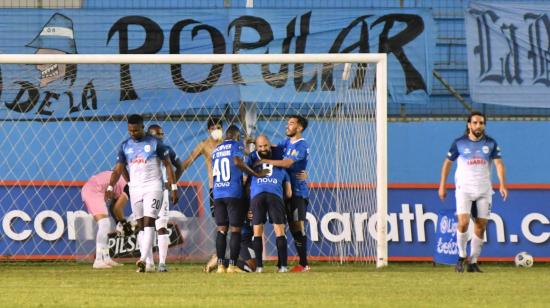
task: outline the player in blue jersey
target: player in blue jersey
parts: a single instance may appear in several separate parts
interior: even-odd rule
[[[441,200],[445,200],[447,191],[446,181],[453,162],[457,159],[457,168],[455,174],[456,213],[458,217],[457,243],[459,252],[459,258],[455,267],[456,272],[464,272],[467,255],[466,250],[468,236],[467,232],[473,203],[477,208],[477,214],[474,220],[474,233],[471,240],[471,247],[470,260],[467,266],[467,272],[481,272],[477,260],[481,252],[485,230],[491,212],[492,200],[491,168],[494,162],[500,184],[499,191],[504,201],[508,195],[505,176],[505,167],[501,157],[501,153],[496,141],[485,134],[486,120],[485,115],[479,112],[472,112],[467,121],[466,133],[453,142],[442,167],[440,183],[438,193]]]
[[[253,216],[253,228],[254,234],[253,245],[256,258],[256,272],[263,272],[263,235],[264,225],[267,220],[267,215],[269,215],[269,220],[273,224],[276,237],[276,245],[278,253],[278,260],[279,272],[288,272],[287,265],[287,242],[285,234],[286,223],[284,198],[290,199],[292,195],[292,191],[288,173],[283,168],[277,167],[267,163],[263,163],[255,168],[261,168],[265,170],[270,170],[267,176],[262,178],[252,177],[250,186],[251,208]],[[255,161],[265,159],[272,159],[272,147],[267,137],[261,134],[256,140],[256,150],[249,155],[249,164],[253,166]]]
[[[168,228],[169,210],[170,212],[169,201],[169,187],[165,185],[163,193],[162,205],[158,217],[155,222],[155,225],[157,233],[159,263],[158,272],[167,272],[166,263],[166,259],[170,242]],[[170,146],[165,144],[165,145],[169,152],[168,156],[172,164],[175,168],[175,181],[177,182],[183,172],[182,163],[181,161],[175,152]],[[153,124],[148,127],[147,132],[161,141],[164,141],[164,133],[162,127],[156,124]],[[167,182],[166,168],[162,166],[163,179],[166,184]]]
[[[177,187],[173,167],[169,157],[169,150],[164,144],[154,137],[144,132],[143,118],[139,115],[135,114],[128,117],[128,130],[130,137],[121,144],[117,157],[117,161],[105,194],[105,199],[110,201],[113,197],[113,187],[120,177],[126,167],[131,181],[128,183],[133,216],[137,220],[139,228],[143,233],[140,242],[141,257],[136,263],[139,272],[146,272],[146,260],[151,258],[151,254],[155,229],[155,221],[161,206],[164,185],[161,167],[161,162],[166,168],[168,180],[166,184],[170,187],[173,204],[177,203]]]
[[[244,151],[244,146],[240,141],[241,135],[238,127],[231,125],[226,131],[224,141],[215,148],[212,154],[213,191],[215,218],[217,226],[216,245],[216,251],[218,259],[218,273],[231,272],[238,272],[239,270],[236,265],[239,254],[241,239],[241,227],[243,223],[245,215],[245,209],[242,201],[243,189],[243,171],[252,176],[263,177],[268,173],[268,170],[263,170],[258,173],[253,170],[243,162]],[[227,232],[229,228],[231,233],[230,248],[230,258],[228,268],[223,265],[227,243]]]
[[[289,117],[286,129],[286,134],[288,138],[282,141],[278,146],[282,148],[284,152],[282,160],[274,159],[262,159],[254,164],[256,165],[266,163],[278,167],[285,168],[289,174],[292,188],[292,195],[291,199],[287,200],[285,205],[289,227],[294,239],[296,249],[299,256],[299,264],[294,267],[290,272],[308,272],[310,269],[307,258],[307,237],[304,224],[306,217],[308,201],[308,187],[306,182],[301,176],[306,171],[309,153],[309,147],[302,135],[308,125],[307,119],[299,115],[294,115]]]

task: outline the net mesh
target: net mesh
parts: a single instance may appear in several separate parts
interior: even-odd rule
[[[116,151],[121,142],[128,137],[126,119],[129,114],[138,113],[145,117],[145,125],[158,124],[164,129],[166,143],[173,147],[180,159],[185,160],[200,142],[208,138],[206,121],[212,117],[221,117],[225,129],[229,124],[238,124],[251,139],[263,133],[275,144],[284,139],[288,115],[301,114],[309,120],[309,126],[303,134],[310,147],[307,172],[310,191],[306,227],[312,259],[345,261],[354,260],[374,260],[376,253],[376,97],[376,64],[352,64],[344,74],[345,64],[233,64],[111,65],[89,64],[67,65],[1,65],[2,86],[0,115],[1,129],[0,149],[2,153],[1,170],[0,216],[2,220],[2,235],[0,239],[0,255],[5,259],[91,259],[94,253],[95,224],[84,208],[80,193],[81,186],[93,175],[112,168],[116,160]],[[172,242],[169,258],[173,260],[204,260],[214,252],[214,222],[210,215],[209,200],[209,183],[204,155],[199,155],[179,180],[180,203],[171,206]],[[137,252],[134,238],[119,238],[113,236],[110,240],[111,252],[116,257],[134,256]],[[275,236],[269,223],[266,227],[266,257],[276,256]],[[296,253],[290,239],[289,252],[291,256]],[[125,214],[130,215],[129,203]]]

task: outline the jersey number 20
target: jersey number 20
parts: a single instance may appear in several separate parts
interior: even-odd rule
[[[215,177],[215,182],[220,182],[220,178],[221,176],[221,181],[226,182],[230,180],[230,163],[229,158],[223,158],[219,159],[215,159],[213,166],[213,177]]]

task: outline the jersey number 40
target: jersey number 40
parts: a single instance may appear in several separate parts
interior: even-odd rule
[[[230,163],[229,158],[223,158],[219,159],[219,158],[214,160],[212,174],[213,172],[213,177],[215,177],[215,182],[225,182],[229,181],[231,177],[230,172]]]

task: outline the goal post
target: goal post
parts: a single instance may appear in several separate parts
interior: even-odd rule
[[[245,133],[266,134],[275,145],[285,137],[286,118],[299,113],[312,123],[303,134],[311,149],[307,170],[310,191],[307,221],[313,259],[339,261],[374,261],[377,267],[386,266],[388,258],[387,227],[387,54],[161,54],[119,55],[91,54],[0,54],[2,88],[0,118],[4,140],[0,141],[2,156],[11,158],[2,163],[2,170],[7,170],[0,179],[3,233],[9,235],[0,241],[0,257],[46,255],[61,259],[82,253],[78,244],[79,220],[74,217],[85,217],[78,188],[91,176],[113,166],[115,147],[127,137],[125,117],[133,112],[145,115],[146,124],[160,123],[167,135],[166,142],[174,148],[182,160],[188,157],[197,143],[207,138],[205,122],[212,117],[221,118],[225,124],[234,123],[246,129]],[[192,208],[178,211],[178,204],[173,209],[185,218],[177,219],[184,243],[169,252],[186,260],[198,250],[207,255],[212,249],[212,220],[208,215],[208,179],[201,159],[185,171],[180,183],[181,203]],[[62,213],[67,205],[72,206],[71,214]],[[197,228],[203,236],[196,238]]]

